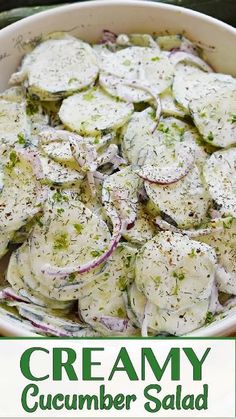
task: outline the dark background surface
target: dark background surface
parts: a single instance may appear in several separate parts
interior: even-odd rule
[[[217,18],[226,22],[236,27],[236,0],[168,0],[152,0],[158,2],[174,4],[193,9],[199,11]],[[73,3],[83,1],[83,0],[72,1],[60,0],[0,0],[0,11],[8,10],[14,8],[29,6],[39,6],[56,4],[69,3]]]

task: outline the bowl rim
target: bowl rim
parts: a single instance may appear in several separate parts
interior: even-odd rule
[[[194,16],[201,21],[204,21],[214,25],[236,36],[236,28],[215,18],[196,11],[175,5],[160,3],[155,3],[151,1],[137,0],[96,0],[91,1],[85,1],[82,3],[67,4],[41,12],[32,16],[29,16],[0,30],[0,39],[14,31],[20,30],[22,28],[27,27],[28,22],[33,22],[46,17],[48,18],[57,16],[70,10],[93,9],[108,7],[110,8],[117,7],[124,8],[128,6],[148,9],[171,10],[176,13],[180,12],[186,16]],[[236,312],[227,317],[209,325],[196,330],[186,335],[186,337],[203,338],[225,336],[225,334],[233,333],[236,329]],[[4,333],[5,336],[20,337],[41,337],[25,329],[20,325],[15,325],[0,316],[0,332]]]
[[[66,12],[67,10],[93,8],[103,8],[107,6],[112,7],[122,7],[131,6],[143,8],[158,8],[162,10],[172,10],[176,12],[181,12],[188,16],[195,16],[200,19],[207,22],[214,24],[221,28],[231,32],[236,36],[236,28],[228,24],[213,17],[197,11],[180,6],[169,4],[154,2],[150,0],[92,0],[88,1],[84,1],[81,3],[75,3],[62,5],[48,10],[42,11],[36,14],[24,18],[7,26],[0,31],[0,37],[11,32],[13,28],[19,29],[27,24],[27,22],[33,22],[45,16],[54,16]]]

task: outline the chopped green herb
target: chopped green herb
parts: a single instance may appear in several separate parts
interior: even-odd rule
[[[83,99],[87,101],[90,101],[94,99],[95,98],[94,94],[90,91],[88,92],[83,95]]]
[[[102,251],[95,250],[90,252],[93,257],[97,257],[101,255],[102,253]]]
[[[236,115],[232,115],[231,122],[232,124],[236,124]]]
[[[74,77],[73,77],[69,79],[68,84],[71,84],[78,81],[78,79]]]
[[[182,272],[174,271],[172,275],[173,275],[173,277],[181,281],[185,279],[185,274]]]
[[[153,121],[157,120],[156,119],[156,112],[153,108],[148,114]]]
[[[151,61],[156,62],[160,60],[160,57],[157,56],[152,58],[151,57]]]
[[[177,296],[178,295],[179,287],[177,283],[177,281],[174,289],[173,292],[172,296],[173,295]]]
[[[209,311],[208,310],[206,317],[206,324],[211,324],[215,319],[215,317],[213,313]]]
[[[57,234],[54,240],[54,249],[57,250],[66,250],[68,248],[69,244],[68,234],[66,232],[62,232]]]
[[[228,217],[230,218],[225,218],[225,220],[223,220],[223,226],[226,230],[227,229],[231,228],[233,222],[233,218]]]
[[[206,112],[202,111],[200,111],[199,114],[199,116],[203,118],[206,117]]]
[[[53,197],[52,197],[54,201],[59,203],[64,201],[67,202],[68,202],[69,198],[67,196],[63,195],[58,191],[54,193]]]
[[[127,279],[124,277],[120,277],[118,283],[118,288],[122,291],[124,291],[126,289],[127,285]]]
[[[126,59],[128,60],[123,61],[122,65],[129,66],[132,64],[130,60]]]
[[[170,125],[179,132],[181,136],[183,136],[185,132],[186,128],[182,127],[181,127],[175,122]]]
[[[63,208],[59,208],[58,207],[57,212],[59,215],[63,213],[65,210]]]
[[[210,132],[207,137],[208,141],[213,141],[214,139],[213,133],[211,132]]]
[[[169,131],[169,127],[165,126],[165,124],[161,122],[160,124],[159,122],[158,128],[157,126],[158,131],[165,133],[168,133]]]
[[[25,145],[27,141],[23,134],[21,133],[20,133],[17,135],[18,139],[18,143],[22,145]]]
[[[10,161],[8,163],[8,168],[13,169],[11,168],[15,167],[16,164],[19,160],[19,158],[15,150],[13,150],[10,152],[9,159]]]
[[[76,278],[76,274],[75,273],[71,273],[69,276],[69,282],[74,282],[74,281]]]
[[[132,255],[128,255],[126,258],[125,267],[129,268],[131,263],[132,257]]]
[[[192,258],[196,256],[196,252],[195,249],[191,249],[191,251],[192,252],[188,253],[188,257],[189,256]]]
[[[28,116],[32,116],[37,113],[39,112],[39,106],[38,102],[30,100],[27,103],[26,108],[26,112]]]
[[[120,307],[119,309],[118,307],[117,314],[120,319],[121,318],[125,318],[126,316],[124,310]]]
[[[42,219],[42,215],[39,215],[35,217],[35,220],[37,224],[41,227],[43,227],[43,224],[41,220]]]
[[[91,119],[94,121],[96,121],[100,119],[102,117],[98,114],[95,114],[91,116]]]
[[[81,233],[83,229],[83,226],[80,224],[77,223],[73,225],[75,229],[78,234],[82,234]]]
[[[158,285],[161,283],[161,276],[158,275],[152,278]]]

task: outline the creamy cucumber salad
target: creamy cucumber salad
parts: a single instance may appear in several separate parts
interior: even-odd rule
[[[236,303],[236,79],[229,75],[216,73],[205,60],[203,50],[181,35],[155,36],[144,34],[115,34],[105,30],[101,41],[93,46],[66,33],[55,33],[43,38],[24,58],[17,72],[11,76],[8,89],[0,94],[0,255],[7,267],[0,292],[0,317],[25,327],[25,333],[33,332],[41,335],[73,337],[92,336],[133,336],[184,335],[225,316]]]

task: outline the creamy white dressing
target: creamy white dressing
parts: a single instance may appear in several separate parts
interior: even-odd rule
[[[182,336],[208,324],[235,304],[236,286],[236,246],[235,241],[236,171],[236,81],[229,75],[215,73],[201,57],[200,49],[181,35],[152,36],[148,34],[114,34],[108,31],[100,44],[91,45],[70,35],[59,32],[43,38],[41,43],[25,56],[18,71],[11,76],[10,84],[15,85],[0,94],[0,258],[9,251],[11,241],[19,246],[10,255],[6,275],[6,282],[0,292],[1,315],[31,331],[48,336],[154,336],[162,334]]]

